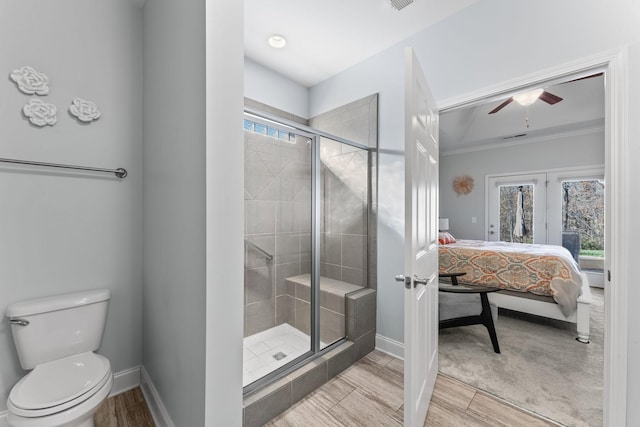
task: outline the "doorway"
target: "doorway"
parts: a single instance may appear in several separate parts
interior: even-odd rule
[[[611,57],[586,59],[579,65],[574,64],[561,68],[540,73],[534,77],[529,77],[516,85],[518,92],[534,84],[538,86],[584,76],[604,70],[606,82],[605,104],[607,105],[604,130],[606,159],[605,172],[607,179],[607,215],[608,219],[607,230],[612,230],[611,224],[616,218],[625,219],[627,214],[621,201],[626,191],[623,162],[621,151],[627,145],[625,115],[620,113],[626,109],[622,102],[626,80],[625,67],[621,66],[627,60],[623,52]],[[603,417],[605,425],[624,425],[626,401],[626,363],[622,366],[614,366],[606,361],[613,357],[626,359],[626,321],[627,317],[625,301],[626,289],[626,277],[618,276],[615,289],[609,282],[605,291],[605,305],[606,309],[604,355],[604,412]],[[605,263],[605,272],[613,266],[618,268],[622,276],[626,276],[627,260],[622,251],[622,243],[626,239],[620,229],[616,229],[615,234],[607,233],[611,238],[606,240],[607,256]],[[506,87],[500,91],[489,92],[480,96],[475,95],[464,101],[451,102],[442,109],[443,113],[491,99],[495,100],[515,91]],[[478,222],[476,216],[469,215],[470,224]],[[624,331],[619,331],[611,325],[622,325]],[[617,400],[610,397],[615,393],[621,393]]]

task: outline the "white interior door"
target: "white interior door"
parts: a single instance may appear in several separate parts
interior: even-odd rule
[[[405,53],[405,261],[404,337],[405,349],[404,374],[404,425],[414,427],[423,426],[426,417],[438,370],[438,256],[437,233],[438,203],[438,163],[439,155],[438,134],[439,128],[437,108],[423,73],[412,48],[406,48]]]

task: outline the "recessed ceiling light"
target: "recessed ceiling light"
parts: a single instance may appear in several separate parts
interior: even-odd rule
[[[287,43],[287,39],[283,36],[278,34],[274,34],[268,38],[268,44],[272,47],[278,49],[279,49],[283,48]]]

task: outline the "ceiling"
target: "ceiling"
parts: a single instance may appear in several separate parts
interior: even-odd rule
[[[256,62],[273,70],[306,87],[310,87],[342,71],[469,6],[478,0],[418,0],[399,11],[392,7],[389,0],[245,0],[245,55]],[[272,34],[281,34],[287,38],[288,44],[282,49],[271,48],[266,42]]]
[[[306,87],[311,87],[378,53],[412,35],[474,4],[477,0],[418,0],[399,11],[392,7],[389,0],[245,0],[245,55],[254,61]],[[522,107],[514,101],[494,115],[487,114],[509,96],[442,113],[440,120],[441,154],[498,146],[545,137],[549,135],[604,126],[604,83],[601,77],[587,79],[550,86],[546,90],[564,99],[553,106],[539,100],[529,107]],[[267,41],[272,34],[281,34],[287,38],[288,44],[282,49],[271,48]]]
[[[440,141],[442,154],[499,146],[521,141],[529,141],[555,134],[575,132],[581,130],[599,128],[604,125],[604,77],[600,76],[544,87],[547,91],[564,99],[553,106],[539,100],[527,108],[513,101],[497,113],[489,115],[488,113],[503,102],[509,95],[499,99],[441,113],[440,118]]]

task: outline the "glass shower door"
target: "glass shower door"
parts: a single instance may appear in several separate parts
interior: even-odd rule
[[[368,275],[368,212],[369,190],[369,151],[323,136],[320,140],[320,231],[320,304],[319,313],[320,347],[324,348],[347,336],[347,299],[349,294],[367,287]]]
[[[247,117],[244,122],[245,138],[245,322],[243,386],[247,385],[268,375],[311,351],[311,310],[310,306],[311,240],[311,217],[312,137],[276,124],[253,117]]]
[[[243,386],[248,393],[267,383],[297,363],[317,356],[319,352],[346,337],[349,332],[349,319],[348,297],[368,285],[369,210],[371,195],[371,154],[367,148],[290,122],[281,123],[268,116],[245,114],[245,322]]]

